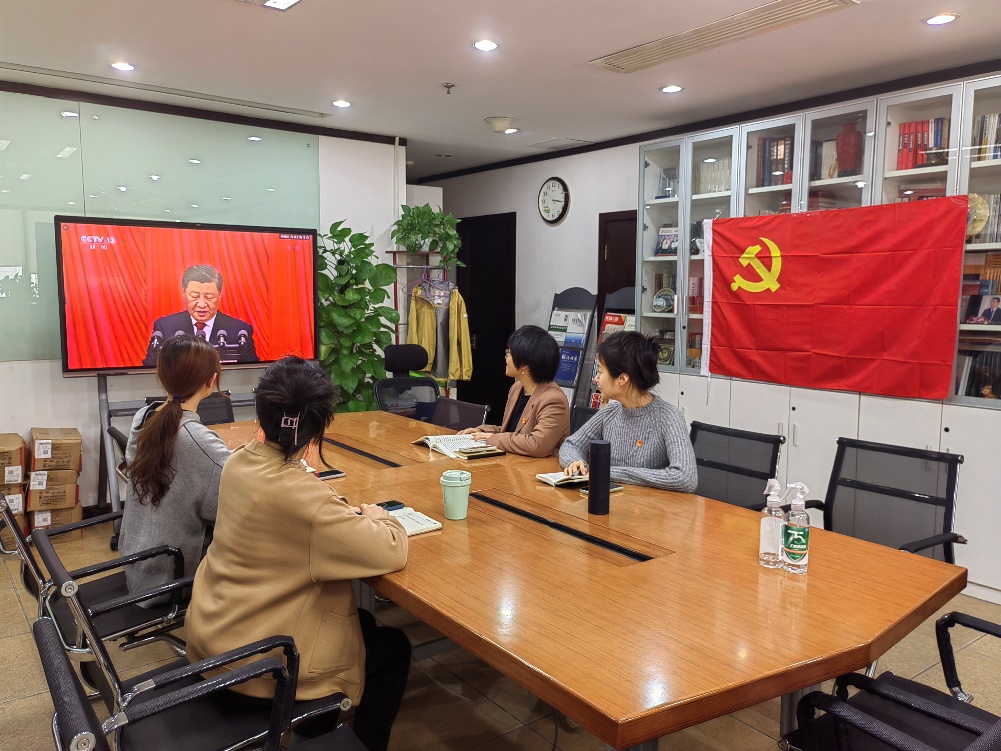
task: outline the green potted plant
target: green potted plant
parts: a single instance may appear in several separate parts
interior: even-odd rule
[[[453,264],[465,266],[457,257],[461,242],[455,226],[460,221],[450,214],[445,214],[427,204],[414,207],[405,205],[401,206],[401,217],[393,224],[392,239],[411,253],[427,252],[440,254],[439,266],[446,267]]]
[[[367,233],[354,233],[340,221],[330,225],[329,234],[321,234],[318,262],[318,326],[320,342],[319,361],[340,391],[341,399],[336,411],[354,412],[377,409],[373,389],[374,381],[386,377],[383,350],[392,340],[395,324],[399,322],[399,312],[384,304],[389,296],[384,288],[396,279],[396,270],[392,265],[373,262],[374,248]]]

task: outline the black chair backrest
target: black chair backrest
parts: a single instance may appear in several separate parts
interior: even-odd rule
[[[762,506],[765,501],[763,494],[768,479],[776,475],[781,445],[785,442],[784,436],[754,432],[693,421],[691,425],[691,439],[698,469],[698,485],[694,493],[702,496],[744,507],[756,508]]]
[[[393,344],[386,346],[384,351],[385,359],[385,369],[395,377],[407,377],[410,371],[422,371],[428,364],[429,357],[427,351],[419,344]]]
[[[454,430],[460,430],[485,424],[486,416],[490,406],[466,402],[446,397],[442,397],[437,400],[431,422],[436,425]]]
[[[587,422],[598,410],[594,408],[579,406],[574,406],[572,410],[570,425],[570,430],[571,434],[575,432]]]
[[[377,380],[374,385],[374,396],[380,410],[428,422],[433,415],[436,403],[440,396],[440,390],[438,384],[434,379],[417,377],[401,377]]]
[[[214,392],[200,402],[197,411],[201,422],[205,425],[231,423],[235,421],[233,407],[231,401],[231,393],[228,389],[221,392]],[[164,401],[165,396],[146,396],[145,400],[147,405]]]
[[[837,440],[838,446],[825,500],[824,517],[825,528],[854,537],[896,548],[913,541],[952,531],[958,484],[959,465],[963,462],[963,455],[909,448],[842,437]],[[953,563],[953,544],[947,543],[920,552],[924,555]]]
[[[80,683],[63,648],[56,627],[51,619],[44,617],[36,620],[32,627],[33,634],[55,711],[52,730],[58,737],[60,747],[68,751],[108,751],[109,747],[99,720]]]

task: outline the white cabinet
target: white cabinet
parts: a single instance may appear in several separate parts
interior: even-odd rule
[[[781,385],[733,379],[730,383],[730,427],[764,433],[785,435],[787,442],[781,449],[777,473],[779,481],[785,484],[788,452],[788,431],[790,400],[790,387]]]
[[[999,477],[996,438],[1001,432],[1001,413],[995,410],[976,408],[947,404],[943,407],[941,444],[942,451],[964,455],[964,462],[960,468],[957,505],[954,529],[969,540],[969,544],[954,546],[957,564],[969,569],[969,582],[1001,590],[1001,525],[997,524],[999,500],[996,491]]]
[[[680,382],[679,406],[688,422],[697,421],[725,427],[729,425],[730,395],[730,380],[718,377],[708,378],[693,375],[681,374]]]
[[[939,402],[861,395],[859,412],[858,438],[862,440],[939,451],[943,404]]]
[[[859,420],[859,395],[855,393],[792,388],[790,392],[789,430],[787,436],[787,480],[805,482],[810,489],[809,498],[821,498],[825,496],[835,456],[838,437],[857,437]]]
[[[660,383],[652,389],[656,393],[666,402],[675,406],[679,406],[680,385],[679,374],[676,372],[668,372],[660,371]]]

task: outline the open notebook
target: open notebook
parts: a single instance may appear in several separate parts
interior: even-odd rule
[[[424,436],[411,443],[426,445],[433,450],[453,458],[469,458],[460,455],[457,451],[462,450],[468,451],[473,449],[483,452],[492,448],[484,442],[474,440],[467,435],[440,435],[436,436]]]
[[[389,513],[401,522],[407,532],[408,537],[421,534],[427,532],[438,530],[442,528],[442,523],[410,507],[404,507],[406,508],[389,511]]]

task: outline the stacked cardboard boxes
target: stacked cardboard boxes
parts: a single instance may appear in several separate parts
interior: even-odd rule
[[[27,456],[26,446],[21,436],[15,433],[0,434],[0,490],[23,532],[27,534],[28,525],[25,511],[24,484],[26,477],[25,469]],[[15,550],[13,537],[5,524],[0,532],[0,539],[5,550]]]
[[[32,529],[55,527],[82,520],[82,508],[80,504],[78,479],[82,463],[81,457],[82,437],[76,428],[32,428],[30,444],[31,453],[26,504]],[[53,537],[52,542],[62,542],[81,538],[82,530]]]

